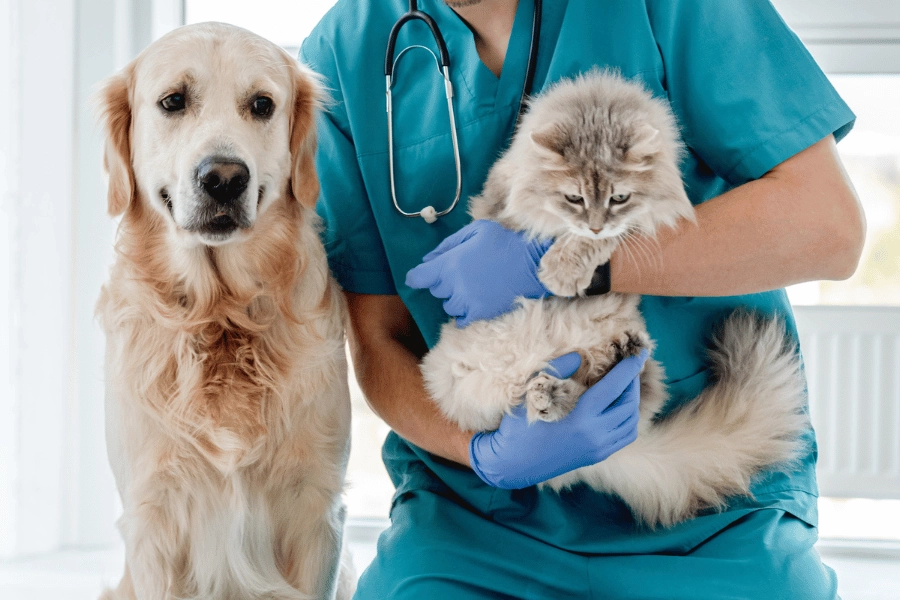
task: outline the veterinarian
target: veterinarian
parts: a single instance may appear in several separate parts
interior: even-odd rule
[[[479,192],[489,169],[511,137],[522,91],[531,37],[533,0],[423,0],[420,4],[440,28],[450,55],[462,180],[460,206],[433,222],[402,216],[392,201],[384,97],[384,54],[390,28],[407,9],[407,0],[341,0],[305,41],[300,57],[323,75],[334,100],[319,122],[320,207],[331,268],[347,294],[352,322],[351,340],[357,376],[371,406],[392,428],[382,453],[396,488],[389,529],[380,537],[376,559],[361,577],[357,598],[369,600],[439,598],[754,598],[835,599],[836,579],[815,552],[816,524],[815,437],[809,431],[809,452],[794,469],[764,473],[753,482],[753,497],[733,499],[728,506],[667,529],[650,530],[637,526],[623,502],[581,486],[560,495],[531,484],[606,456],[634,438],[634,423],[600,423],[602,407],[617,399],[640,366],[624,362],[581,398],[600,409],[538,428],[526,426],[521,415],[507,416],[497,432],[462,432],[441,417],[424,390],[416,361],[436,342],[440,325],[453,315],[463,324],[509,311],[516,295],[540,295],[534,271],[543,251],[500,227],[469,223],[465,199]],[[684,223],[645,248],[620,249],[611,260],[612,290],[644,295],[642,307],[674,404],[694,397],[707,383],[704,342],[714,325],[738,306],[782,315],[796,333],[784,286],[810,280],[846,278],[855,270],[863,243],[865,220],[834,146],[851,128],[855,117],[769,3],[761,0],[552,0],[544,3],[533,91],[597,66],[615,68],[671,103],[689,151],[682,165],[685,186],[697,209],[697,225]],[[453,200],[457,177],[444,84],[430,53],[410,50],[396,65],[393,89],[393,156],[398,203],[408,213],[431,205],[439,212]],[[435,43],[425,24],[408,23],[398,36],[397,49]],[[435,247],[448,238],[443,247],[409,275]]]

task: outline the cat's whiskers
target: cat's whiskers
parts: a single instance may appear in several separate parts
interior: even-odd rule
[[[637,249],[627,245],[622,246],[626,258],[629,262],[634,268],[637,273],[638,281],[642,280],[642,276],[641,269],[642,262],[635,254]]]
[[[661,248],[658,242],[655,238],[645,236],[639,226],[630,226],[622,236],[620,242],[624,249],[626,254],[631,259],[640,277],[640,269],[643,263],[657,270],[661,269],[662,265],[660,256],[661,254]],[[638,260],[637,253],[642,260]]]

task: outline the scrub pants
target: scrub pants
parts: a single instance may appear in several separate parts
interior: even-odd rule
[[[361,577],[355,600],[454,600],[582,598],[596,600],[641,599],[680,600],[832,600],[838,597],[835,572],[823,565],[813,545],[818,537],[815,528],[781,509],[760,509],[750,512],[684,554],[618,555],[585,555],[568,552],[512,530],[472,512],[446,498],[429,491],[419,490],[403,494],[392,510],[392,526],[379,537],[377,557]]]

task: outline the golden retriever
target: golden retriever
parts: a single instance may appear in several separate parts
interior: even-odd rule
[[[103,85],[99,100],[107,137],[104,163],[109,176],[108,207],[110,215],[121,216],[116,243],[117,257],[97,306],[107,339],[106,426],[109,458],[125,510],[119,522],[126,548],[126,569],[118,588],[104,593],[106,599],[266,599],[350,598],[355,579],[341,544],[344,514],[341,496],[349,447],[350,405],[344,349],[344,306],[317,234],[314,117],[320,94],[316,78],[281,48],[241,28],[210,23],[180,28],[159,40]]]

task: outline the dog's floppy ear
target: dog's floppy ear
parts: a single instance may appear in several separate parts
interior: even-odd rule
[[[305,207],[314,208],[319,194],[319,184],[315,168],[315,151],[316,147],[315,124],[315,113],[321,105],[322,91],[316,75],[301,66],[291,56],[294,84],[294,104],[291,122],[290,150],[292,163],[290,185],[293,196]]]
[[[97,95],[97,102],[99,106],[100,119],[104,127],[106,138],[103,165],[108,177],[108,212],[110,216],[117,216],[123,213],[132,201],[135,194],[135,179],[131,162],[131,153],[130,134],[132,119],[132,114],[129,97],[132,74],[132,69],[129,67],[104,81]]]

